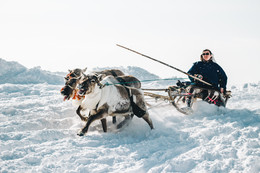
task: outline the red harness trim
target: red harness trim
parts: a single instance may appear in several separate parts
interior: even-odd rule
[[[72,77],[70,75],[73,73],[69,73],[69,75],[68,73],[66,77],[69,77],[70,80]]]
[[[83,98],[85,98],[85,96],[81,96],[77,94],[78,90],[79,89],[75,89],[74,92],[73,90],[74,94],[72,99],[76,100],[74,99],[81,100]]]

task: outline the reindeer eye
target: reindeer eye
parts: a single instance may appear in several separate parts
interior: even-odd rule
[[[92,79],[91,82],[94,83],[95,81],[95,79]]]

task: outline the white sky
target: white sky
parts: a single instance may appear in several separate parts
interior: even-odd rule
[[[40,66],[45,70],[56,71],[66,71],[73,68],[119,66],[139,66],[162,77],[184,76],[179,72],[118,47],[115,44],[120,44],[170,64],[186,72],[192,66],[193,62],[198,61],[202,50],[207,48],[212,50],[218,63],[222,66],[228,76],[228,87],[234,84],[248,82],[260,82],[260,58],[259,54],[260,48],[260,0],[254,0],[95,0],[0,0],[0,58],[10,61],[17,61],[29,68]]]

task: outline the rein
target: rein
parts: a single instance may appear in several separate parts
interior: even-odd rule
[[[137,81],[125,82],[111,83],[106,82],[105,84],[100,84],[104,87],[103,85],[107,86],[112,85],[117,85],[120,84],[118,85],[123,84],[132,83],[145,82],[160,81],[165,81],[170,80],[168,81],[172,80],[172,81],[177,79],[175,78],[167,78],[165,79],[155,79],[147,80]]]

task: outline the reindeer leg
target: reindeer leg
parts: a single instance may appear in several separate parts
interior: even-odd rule
[[[115,124],[116,122],[116,116],[113,116],[112,119],[112,123]]]
[[[81,131],[81,132],[77,134],[80,136],[84,136],[84,135],[88,130],[91,123],[98,119],[104,118],[103,117],[103,116],[105,112],[104,110],[101,110],[99,111],[95,114],[94,115],[90,115],[85,126]]]
[[[102,118],[104,119],[101,119],[102,127],[104,132],[107,132],[107,125],[106,118]]]
[[[154,129],[152,121],[149,116],[148,112],[146,112],[146,113],[142,118],[147,122],[151,129]]]
[[[134,115],[135,114],[131,114],[131,115],[126,116],[124,120],[117,125],[117,129],[119,129],[123,127],[123,126],[127,124],[128,125],[130,121],[131,119],[132,121],[132,119]]]
[[[80,110],[81,112],[82,108],[80,105],[76,111],[77,115],[78,114],[82,121],[83,121],[87,122],[88,118],[81,115]]]

